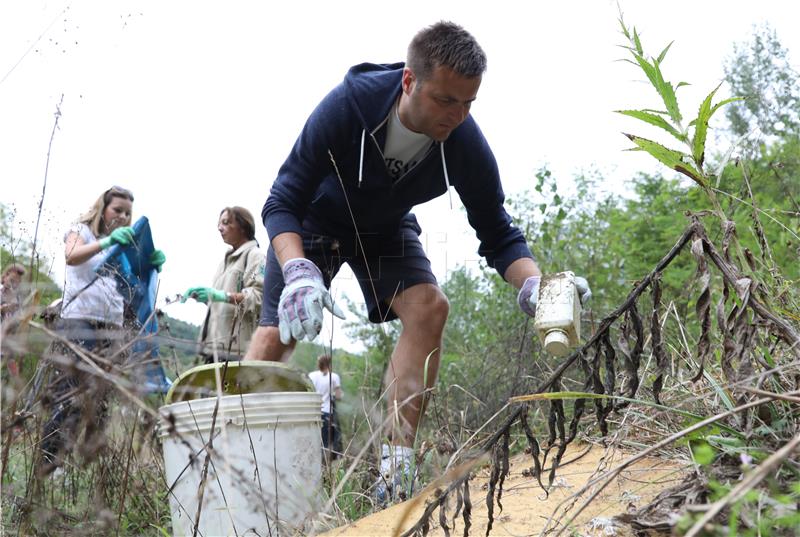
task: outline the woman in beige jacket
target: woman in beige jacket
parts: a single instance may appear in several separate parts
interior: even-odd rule
[[[208,363],[232,359],[240,359],[245,353],[253,333],[258,326],[263,290],[265,255],[255,239],[255,229],[253,215],[245,208],[236,206],[224,208],[219,215],[218,229],[223,241],[231,247],[218,267],[213,280],[213,287],[191,287],[184,294],[184,302],[188,297],[210,305],[200,335],[201,348],[200,353]]]

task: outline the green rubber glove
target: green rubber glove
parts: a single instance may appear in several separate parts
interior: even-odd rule
[[[125,246],[133,242],[134,240],[134,232],[132,227],[124,226],[125,227],[120,227],[113,230],[110,235],[99,240],[101,249],[106,249],[114,244],[118,244]]]
[[[193,298],[199,302],[205,303],[212,302],[227,302],[227,293],[218,289],[207,287],[191,287],[184,293],[182,301],[183,303],[189,298]]]
[[[162,267],[166,260],[165,254],[160,250],[156,249],[151,253],[149,260],[150,264],[154,266],[160,274]]]

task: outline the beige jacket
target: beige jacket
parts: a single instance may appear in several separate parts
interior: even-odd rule
[[[200,334],[201,348],[205,353],[213,354],[215,344],[220,352],[243,356],[258,324],[261,310],[265,264],[265,254],[252,239],[234,251],[227,252],[224,259],[219,266],[213,279],[213,287],[228,292],[240,292],[244,294],[244,300],[236,305],[228,303],[211,302]]]

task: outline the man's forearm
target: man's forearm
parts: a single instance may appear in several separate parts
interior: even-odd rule
[[[527,257],[520,258],[511,263],[505,272],[504,279],[517,289],[521,288],[527,278],[531,276],[541,276],[541,272],[535,261]]]
[[[290,259],[305,257],[302,245],[302,240],[299,234],[291,232],[286,232],[278,235],[272,239],[271,244],[281,267]]]

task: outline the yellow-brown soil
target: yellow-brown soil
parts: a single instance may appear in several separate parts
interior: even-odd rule
[[[532,466],[530,455],[520,455],[511,459],[510,471],[503,488],[502,513],[495,503],[493,528],[490,536],[537,536],[550,517],[556,518],[573,504],[572,512],[583,503],[586,496],[575,501],[562,502],[580,489],[598,472],[598,468],[612,469],[631,455],[620,451],[608,452],[601,447],[593,446],[585,455],[559,469],[553,488],[548,498],[533,477],[525,477],[522,472]],[[654,458],[645,458],[630,466],[596,498],[572,524],[575,534],[585,536],[632,535],[627,527],[610,525],[611,517],[645,505],[661,491],[676,484],[682,479],[685,466],[677,462]],[[431,496],[434,488],[428,487],[420,493],[422,501],[411,500],[391,507],[350,524],[324,533],[324,537],[383,536],[399,535],[416,523],[425,507],[425,499]],[[487,524],[486,485],[489,475],[489,468],[482,468],[470,482],[470,492],[473,508],[470,536],[485,536]],[[571,445],[563,457],[563,461],[570,461],[588,449],[588,445]],[[433,515],[430,536],[443,536],[444,532],[438,523],[438,510]],[[463,535],[463,521],[459,515],[455,528],[450,527],[451,535]],[[561,522],[570,518],[568,512]]]

